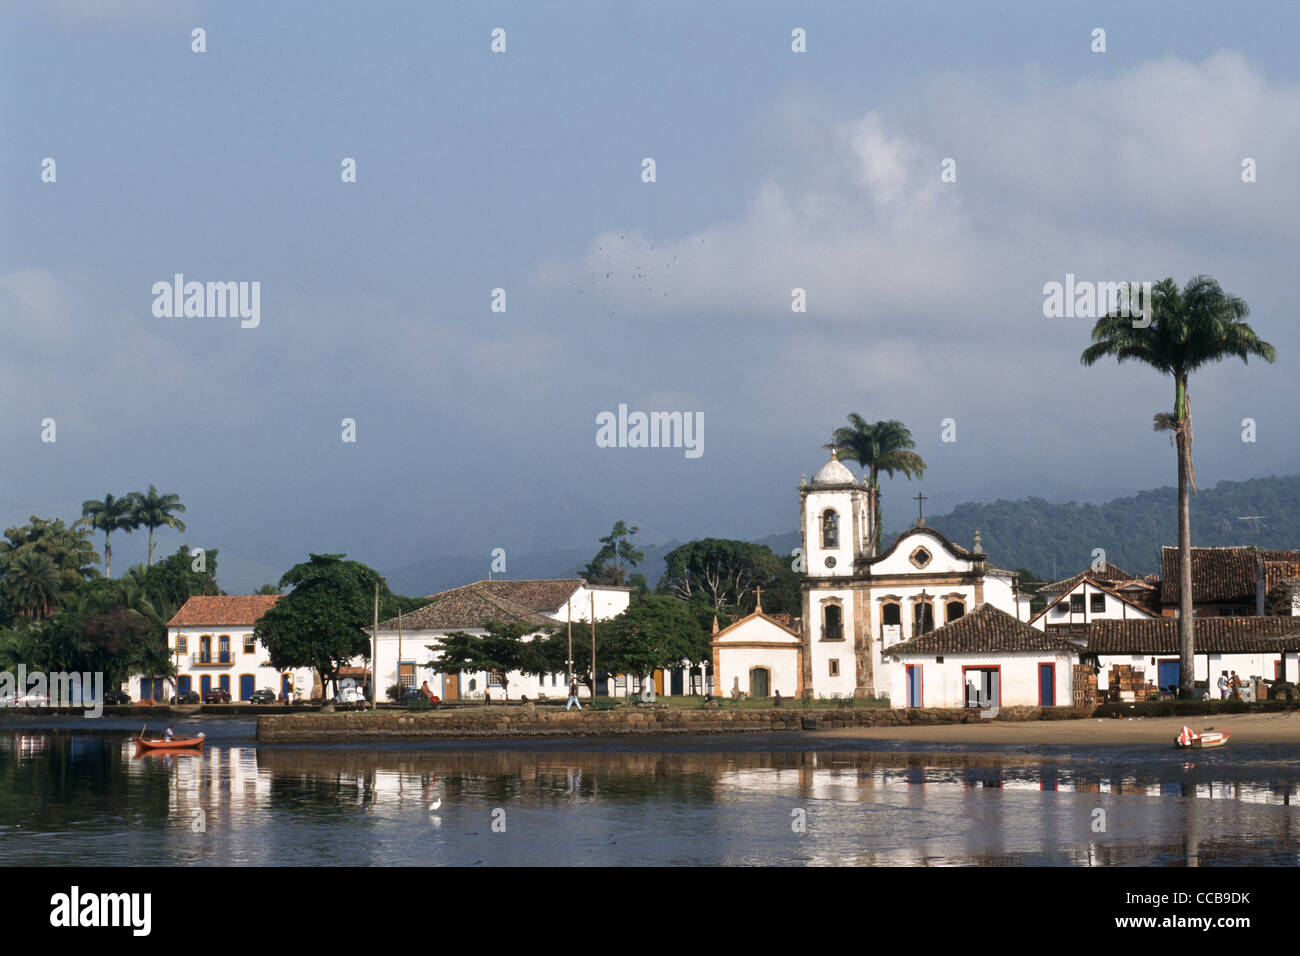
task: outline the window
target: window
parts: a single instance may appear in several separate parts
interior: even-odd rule
[[[218,663],[232,663],[231,646],[231,637],[227,634],[219,635],[218,642]]]
[[[471,678],[469,682],[469,686],[468,688],[469,692],[474,692],[476,689],[476,679]]]
[[[839,676],[840,672],[839,662],[838,659],[831,659],[829,662],[829,676],[834,677]]]
[[[918,599],[913,606],[913,636],[917,637],[931,632],[935,629],[934,614],[934,604],[928,599]]]
[[[255,653],[256,647],[256,642],[253,634],[245,634],[243,640],[244,653],[250,654]]]
[[[822,514],[822,548],[827,549],[838,548],[838,515],[834,510],[828,509]]]
[[[1103,594],[1092,594],[1090,602],[1090,608],[1092,613],[1104,613],[1106,609],[1106,596]]]
[[[823,604],[823,619],[822,640],[844,640],[843,630],[842,608],[837,604]]]
[[[909,559],[913,565],[919,569],[925,568],[932,561],[932,555],[925,547],[918,547],[910,554]]]
[[[176,640],[176,652],[179,654],[188,654],[188,636],[184,634],[178,634]]]
[[[200,638],[199,663],[211,663],[211,647],[212,635],[202,635]]]
[[[897,626],[901,625],[901,605],[897,603],[891,603],[887,604],[883,604],[881,609],[882,619],[882,624],[889,626]]]
[[[950,623],[962,617],[965,611],[965,606],[963,601],[954,599],[948,601],[945,605],[945,623]]]
[[[1084,613],[1085,608],[1084,603],[1084,596],[1081,594],[1071,595],[1070,602],[1070,609],[1071,613]]]
[[[495,671],[489,671],[487,677],[487,687],[499,687],[504,686],[504,676],[501,672]]]
[[[399,685],[404,688],[414,687],[415,679],[415,666],[413,662],[403,662],[399,664]]]

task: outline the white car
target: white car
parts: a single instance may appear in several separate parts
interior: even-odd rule
[[[348,686],[341,689],[334,699],[335,707],[356,708],[364,709],[369,703],[360,688],[353,686]]]

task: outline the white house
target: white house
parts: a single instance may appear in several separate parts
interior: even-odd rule
[[[170,700],[172,693],[193,690],[202,694],[212,689],[225,689],[233,701],[248,700],[255,689],[269,688],[278,695],[287,688],[304,697],[312,692],[312,672],[308,667],[281,672],[271,666],[266,648],[254,638],[254,627],[259,618],[279,600],[279,595],[191,596],[168,623],[168,644],[178,676],[174,679],[136,674],[130,679],[128,692],[136,699]]]
[[[721,630],[715,630],[712,641],[713,669],[717,694],[726,697],[741,692],[748,696],[765,698],[779,693],[783,698],[800,697],[803,691],[803,639],[785,615],[768,616],[761,609],[761,589],[756,594],[756,611]]]
[[[459,631],[477,635],[485,635],[490,621],[534,626],[526,640],[549,631],[559,623],[573,621],[575,672],[586,673],[590,659],[590,632],[579,626],[585,622],[605,620],[621,614],[629,606],[632,588],[589,584],[580,578],[513,581],[485,580],[428,596],[429,603],[411,613],[379,623],[376,668],[380,697],[392,685],[420,687],[426,680],[432,692],[445,700],[483,697],[486,692],[499,698],[508,693],[511,699],[567,696],[565,673],[537,676],[511,672],[505,675],[506,687],[501,688],[502,674],[441,674],[428,666],[436,653],[428,649],[448,634]]]
[[[1155,619],[1160,616],[1159,611],[1141,603],[1123,591],[1083,575],[1078,575],[1074,584],[1058,591],[1044,609],[1029,620],[1030,625],[1040,629],[1081,638],[1086,637],[1089,624],[1102,620]],[[1153,585],[1144,584],[1145,588],[1154,591]]]
[[[1080,646],[1061,635],[1045,632],[990,604],[982,604],[969,613],[933,631],[890,646],[884,653],[896,665],[890,669],[890,699],[893,707],[977,707],[989,709],[1014,706],[1069,706],[1072,702],[1072,682]]]
[[[1218,698],[1217,680],[1223,671],[1235,672],[1242,678],[1259,677],[1269,680],[1300,681],[1300,619],[1289,616],[1212,616],[1194,619],[1194,680],[1207,682],[1211,697]],[[1095,622],[1088,631],[1086,653],[1098,666],[1098,691],[1108,691],[1111,669],[1116,665],[1127,665],[1144,674],[1146,681],[1162,689],[1179,686],[1181,671],[1177,618],[1160,617],[1147,620],[1108,620]]]

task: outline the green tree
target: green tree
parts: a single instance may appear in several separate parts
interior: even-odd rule
[[[753,606],[753,588],[769,587],[783,579],[782,571],[789,569],[767,546],[739,540],[707,538],[689,542],[670,551],[664,558],[666,569],[658,588],[659,594],[671,594],[684,601],[705,600],[714,608]],[[766,610],[778,610],[774,604],[768,603]]]
[[[76,524],[103,531],[105,535],[105,577],[111,577],[111,551],[110,534],[116,531],[131,532],[139,526],[134,510],[134,499],[132,495],[119,498],[109,493],[102,501],[92,500],[84,501],[82,507],[82,517]]]
[[[1225,292],[1213,278],[1198,274],[1180,290],[1172,277],[1155,284],[1140,324],[1134,321],[1129,309],[1118,310],[1096,321],[1091,333],[1092,343],[1081,355],[1081,363],[1088,367],[1111,355],[1121,364],[1132,359],[1174,379],[1175,397],[1173,412],[1155,415],[1155,430],[1172,430],[1177,454],[1178,476],[1178,529],[1180,560],[1180,696],[1189,697],[1193,692],[1194,619],[1190,529],[1190,492],[1196,487],[1192,457],[1192,424],[1188,388],[1190,374],[1204,366],[1236,357],[1245,362],[1253,355],[1273,363],[1277,349],[1261,339],[1243,320],[1250,314],[1246,301]]]
[[[631,539],[638,531],[637,527],[628,528],[623,520],[618,520],[608,536],[598,539],[602,547],[581,574],[589,583],[622,586],[630,584],[637,586],[643,585],[644,577],[640,575],[632,576],[641,579],[637,583],[629,579],[630,570],[645,560],[643,553],[635,548]]]
[[[869,423],[855,412],[848,415],[849,425],[836,429],[829,444],[823,447],[833,449],[841,459],[857,461],[868,479],[868,484],[875,552],[880,553],[883,533],[880,504],[879,476],[882,472],[892,478],[897,472],[908,478],[922,478],[927,466],[921,456],[913,451],[915,443],[908,428],[900,421],[892,420]]]
[[[29,550],[20,554],[5,570],[4,585],[6,599],[19,618],[36,620],[50,616],[59,604],[61,596],[60,577],[57,567],[47,554]]]
[[[135,527],[144,527],[149,529],[148,554],[148,565],[153,566],[154,536],[155,529],[166,526],[184,533],[187,527],[181,520],[175,517],[174,512],[185,512],[187,508],[181,503],[178,494],[159,494],[154,485],[150,484],[147,492],[135,492],[131,494],[131,514]]]
[[[267,647],[272,666],[281,670],[299,667],[313,667],[325,682],[334,681],[336,689],[339,668],[358,656],[370,658],[370,636],[365,628],[372,622],[375,588],[377,584],[382,598],[389,594],[386,582],[376,571],[356,561],[346,561],[344,554],[311,554],[308,561],[294,566],[280,580],[280,587],[292,589],[259,619],[254,634]]]
[[[604,666],[607,672],[622,673],[643,678],[660,669],[674,669],[685,661],[694,664],[708,659],[711,655],[711,630],[703,625],[698,610],[668,595],[646,595],[629,605],[628,609],[609,622],[608,637]]]
[[[35,554],[45,556],[52,562],[57,578],[54,606],[61,605],[85,582],[98,576],[98,570],[91,566],[100,562],[90,539],[91,531],[83,528],[68,528],[61,519],[46,520],[32,516],[28,525],[6,529],[4,539],[0,541],[0,595],[4,596],[4,616],[8,619],[31,616],[32,606],[25,604],[22,613],[14,604],[16,580],[24,580],[23,588],[28,595],[34,584],[29,579],[37,564],[29,562],[25,571],[14,572],[14,566],[24,555]]]
[[[527,624],[492,621],[486,623],[486,634],[478,635],[462,631],[452,632],[439,639],[439,643],[426,646],[437,655],[427,666],[439,673],[481,673],[499,674],[504,695],[508,700],[508,674],[513,671],[535,674],[545,673],[544,657],[534,650],[529,654],[525,637],[535,633],[536,628]]]

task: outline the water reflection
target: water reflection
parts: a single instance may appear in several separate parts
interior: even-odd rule
[[[198,754],[155,754],[138,759],[120,734],[0,732],[0,863],[205,864],[714,864],[1007,865],[1288,864],[1300,863],[1300,821],[1290,808],[1300,793],[1300,762],[1273,750],[1189,759],[1162,753],[1099,751],[1059,756],[822,750],[628,752],[554,749],[295,747],[211,745]]]

